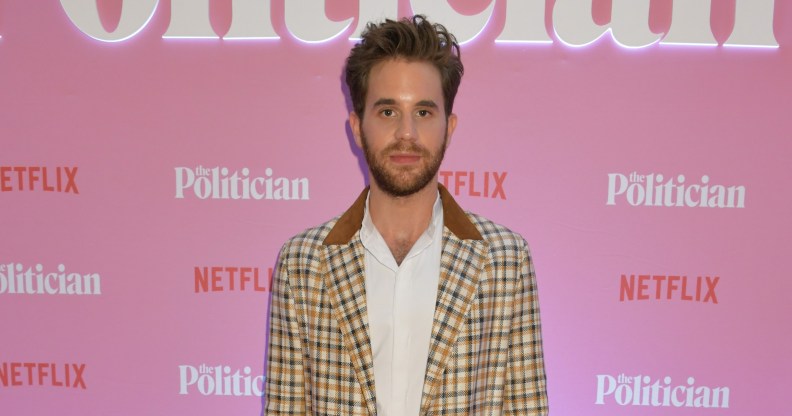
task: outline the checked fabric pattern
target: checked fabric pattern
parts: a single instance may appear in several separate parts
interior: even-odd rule
[[[463,212],[444,187],[440,186],[445,222],[440,278],[421,404],[421,415],[546,415],[548,409],[535,276],[527,245],[522,237],[477,215]],[[372,354],[368,330],[365,290],[364,251],[358,232],[362,219],[367,189],[344,215],[318,227],[310,229],[288,241],[281,251],[273,288],[266,387],[266,415],[376,415]]]

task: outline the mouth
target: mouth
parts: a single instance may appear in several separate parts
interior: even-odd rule
[[[417,154],[393,154],[389,156],[389,160],[393,163],[403,165],[417,163],[421,158],[421,156]]]

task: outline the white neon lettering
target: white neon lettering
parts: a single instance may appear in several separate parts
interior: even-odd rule
[[[545,0],[533,0],[513,1],[506,1],[505,10],[506,17],[504,27],[496,42],[515,42],[538,43],[551,43],[552,41],[545,27]]]
[[[710,26],[711,0],[689,0],[674,2],[673,6],[671,26],[665,38],[661,40],[660,44],[672,45],[674,44],[683,45],[717,46],[717,42],[712,33]]]
[[[230,29],[223,39],[278,39],[280,38],[275,31],[271,21],[270,8],[271,10],[270,0],[232,0],[232,23]]]
[[[110,33],[103,27],[95,1],[73,0],[60,0],[61,5],[70,20],[80,31],[97,40],[108,42],[119,42],[133,37],[145,27],[152,17],[158,5],[158,0],[145,0],[125,1],[122,6],[120,19],[117,28]]]
[[[611,15],[608,23],[599,26],[592,18],[593,0],[555,0],[551,13],[553,30],[558,40],[567,45],[577,47],[589,45],[608,33],[618,45],[629,48],[645,47],[658,42],[662,45],[699,45],[718,46],[710,25],[712,0],[672,0],[671,23],[667,33],[653,33],[649,26],[650,0],[611,0]],[[332,21],[324,14],[326,0],[284,0],[284,19],[287,32],[300,41],[311,43],[326,42],[347,32],[353,41],[359,38],[367,23],[398,18],[399,0],[358,0],[358,18],[350,17],[340,21]],[[78,29],[90,37],[104,42],[117,42],[129,39],[145,28],[157,9],[160,0],[123,0],[117,28],[109,32],[102,24],[97,2],[85,0],[59,0],[67,16]],[[734,26],[723,46],[774,48],[780,47],[774,33],[775,0],[735,0]],[[504,25],[495,42],[553,43],[545,26],[546,0],[497,0],[503,2]],[[459,13],[445,0],[409,0],[413,13],[425,14],[433,21],[442,22],[463,43],[474,40],[492,20],[496,0],[489,0],[486,9],[472,16]],[[232,0],[231,26],[223,39],[281,39],[271,21],[271,0]],[[171,18],[163,38],[203,38],[216,40],[220,38],[211,25],[210,0],[170,0]],[[356,19],[356,27],[348,30]]]
[[[428,18],[442,23],[449,31],[455,35],[459,43],[463,44],[472,40],[480,34],[486,26],[492,16],[494,8],[495,1],[490,1],[486,9],[477,14],[471,15],[462,15],[458,13],[448,4],[447,0],[410,0],[413,11],[417,14],[425,14]]]
[[[564,43],[571,46],[584,46],[593,42],[606,33],[607,27],[600,26],[593,22],[592,13],[592,0],[557,0],[553,10],[553,26],[557,37]]]
[[[163,38],[192,38],[215,39],[219,38],[211,26],[209,11],[209,0],[171,0],[171,19],[167,30]]]
[[[736,2],[735,21],[734,28],[730,36],[723,45],[727,46],[779,47],[773,31],[774,0],[739,0]]]
[[[380,22],[386,19],[397,19],[398,15],[398,0],[370,0],[368,1],[360,1],[357,25],[350,39],[353,40],[359,40],[365,27],[368,22]]]
[[[648,46],[653,44],[660,40],[662,34],[656,34],[650,31],[648,22],[649,20],[650,0],[613,0],[612,7],[612,17],[611,22],[612,36],[617,43],[625,47],[632,48],[638,48]]]
[[[617,43],[624,47],[635,48],[648,46],[658,41],[662,35],[655,34],[650,31],[648,25],[650,0],[613,0],[612,4],[611,23],[604,25],[598,25],[593,21],[591,0],[558,0],[553,11],[553,21],[556,34],[561,41],[571,46],[585,46],[595,41],[608,32]]]
[[[327,18],[324,11],[325,7],[325,0],[285,0],[285,20],[286,26],[292,35],[299,40],[310,43],[314,43],[327,41],[336,37],[345,31],[351,24],[354,19],[350,18],[340,22],[332,21]]]

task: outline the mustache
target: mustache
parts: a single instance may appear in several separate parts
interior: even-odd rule
[[[417,144],[413,142],[397,142],[386,147],[382,152],[383,154],[396,153],[405,153],[418,154],[426,156],[429,155],[429,151],[424,147]]]

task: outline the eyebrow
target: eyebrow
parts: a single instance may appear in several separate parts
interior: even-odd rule
[[[437,110],[438,106],[433,100],[420,100],[416,105],[416,106],[423,107],[427,107],[432,108]]]
[[[385,105],[395,105],[396,103],[397,102],[393,99],[387,98],[382,98],[373,103],[373,107],[375,107]]]
[[[373,107],[376,107],[384,105],[396,105],[396,100],[389,98],[381,98],[373,103]],[[432,100],[421,100],[416,103],[416,106],[421,107],[438,108],[438,105]]]

